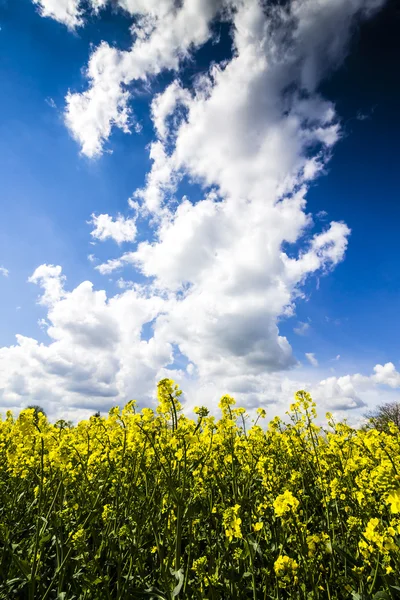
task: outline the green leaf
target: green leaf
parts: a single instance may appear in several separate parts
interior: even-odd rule
[[[6,584],[9,586],[13,586],[13,584],[18,582],[22,581],[21,578],[14,578],[12,579],[7,581]]]
[[[41,545],[44,544],[50,540],[52,536],[50,535],[52,534],[47,533],[41,537],[40,542]]]
[[[373,600],[390,600],[390,597],[387,592],[383,591],[379,591],[373,596]]]
[[[362,564],[359,560],[355,560],[351,555],[335,543],[333,543],[332,548],[333,546],[333,550],[337,552],[352,565],[355,566],[361,566]],[[354,593],[358,593],[356,592],[351,592]]]
[[[26,560],[21,560],[16,554],[12,554],[12,557],[23,574],[27,578],[30,573],[30,565],[28,561]]]

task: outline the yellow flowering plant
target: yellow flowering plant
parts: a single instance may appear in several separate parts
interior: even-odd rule
[[[234,599],[289,600],[363,600],[400,598],[400,448],[399,431],[356,430],[326,414],[328,430],[316,425],[316,405],[305,390],[297,393],[288,413],[289,423],[277,417],[263,428],[258,422],[267,415],[260,407],[252,427],[247,427],[248,416],[228,394],[220,398],[221,419],[216,419],[205,406],[194,408],[194,421],[184,414],[179,387],[170,379],[162,379],[157,386],[158,406],[137,411],[135,400],[120,408],[114,406],[106,417],[94,416],[75,425],[62,421],[51,424],[44,414],[26,408],[15,418],[9,411],[0,422],[0,600],[74,600],[118,600],[147,598],[205,600]]]

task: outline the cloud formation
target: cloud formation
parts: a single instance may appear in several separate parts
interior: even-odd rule
[[[304,336],[308,333],[310,328],[310,324],[306,322],[299,322],[297,328],[296,326],[293,330],[296,334],[300,336]]]
[[[310,364],[314,367],[317,367],[318,365],[319,364],[317,359],[316,358],[314,353],[305,353],[305,355]]]
[[[396,369],[393,363],[389,362],[384,365],[377,364],[373,369],[373,373],[367,376],[358,373],[353,375],[348,375],[340,377],[330,377],[321,381],[318,385],[313,387],[313,394],[316,399],[325,404],[330,408],[337,411],[346,411],[350,409],[362,408],[367,406],[369,402],[374,405],[382,404],[382,393],[388,401],[398,399],[398,392],[393,396],[387,388],[399,390],[400,386],[400,374]]]
[[[71,31],[84,25],[84,2],[81,0],[31,0],[38,6],[40,13],[43,17],[49,17],[68,27]],[[92,11],[92,12],[96,13],[107,4],[108,0],[87,0],[87,4]]]
[[[48,402],[54,413],[107,406],[136,397],[151,399],[157,379],[166,374],[179,381],[193,402],[217,399],[223,393],[233,393],[241,404],[251,409],[263,403],[286,408],[293,391],[311,385],[323,405],[333,404],[343,411],[364,405],[357,388],[366,381],[359,375],[313,383],[313,377],[301,374],[289,340],[280,333],[280,321],[295,314],[297,301],[305,296],[304,285],[310,277],[326,275],[344,259],[351,230],[342,222],[316,222],[307,210],[307,186],[322,173],[342,132],[335,106],[319,93],[319,83],[345,56],[353,26],[382,6],[384,0],[300,0],[282,5],[250,0],[187,0],[178,4],[172,0],[120,0],[116,3],[132,21],[132,47],[124,52],[103,42],[92,52],[86,73],[88,88],[81,93],[68,92],[64,121],[85,155],[92,158],[101,155],[114,127],[130,133],[135,120],[134,82],[148,82],[168,70],[175,79],[152,99],[150,112],[155,134],[149,149],[152,166],[141,189],[134,190],[129,205],[154,228],[154,241],[141,241],[120,255],[94,267],[102,274],[117,275],[121,293],[109,298],[87,281],[67,292],[61,266],[41,265],[28,280],[43,288],[39,301],[47,309],[49,344],[18,335],[16,346],[0,349],[2,406],[18,406],[28,401]],[[219,18],[231,23],[232,57],[201,72],[190,87],[185,87],[180,76],[188,59],[213,36],[213,26]],[[136,219],[129,217],[92,214],[92,237],[99,241],[136,242]],[[83,3],[40,0],[43,13],[73,28],[84,25]],[[369,387],[397,385],[397,370],[377,365],[375,375],[366,379]],[[204,195],[195,203],[178,195],[183,176],[201,187]],[[121,269],[140,274],[148,283],[138,285],[121,278]],[[186,371],[172,368],[177,350],[187,361]],[[307,353],[308,360],[316,367],[315,353]],[[144,330],[151,326],[152,337],[145,339]],[[104,2],[92,3],[92,9],[100,9]]]
[[[171,345],[156,337],[148,342],[140,340],[143,324],[150,321],[164,308],[163,298],[149,295],[139,287],[107,299],[105,291],[94,291],[92,283],[86,280],[70,292],[64,289],[65,279],[60,267],[42,264],[28,280],[40,285],[42,293],[37,301],[48,309],[44,324],[51,343],[45,344],[21,335],[16,335],[17,345],[0,349],[0,406],[17,408],[34,402],[46,407],[50,416],[75,416],[82,413],[82,409],[108,408],[116,401],[126,401],[127,394],[134,393],[140,400],[148,398],[154,393],[155,377],[161,367],[172,361]]]
[[[92,218],[89,224],[93,224],[94,228],[90,233],[93,238],[102,241],[109,239],[113,240],[119,245],[125,242],[133,242],[135,239],[137,231],[136,226],[136,219],[132,218],[125,218],[119,214],[115,220],[109,214],[102,214],[98,215],[92,214]]]
[[[73,136],[81,146],[82,153],[89,157],[94,157],[102,153],[104,144],[110,135],[112,127],[117,127],[126,133],[131,131],[133,115],[128,103],[130,99],[130,93],[127,88],[135,82],[145,82],[151,77],[157,76],[164,70],[178,71],[181,62],[190,56],[191,52],[205,43],[211,36],[210,24],[224,4],[222,0],[194,0],[182,2],[180,6],[173,0],[154,1],[130,0],[117,0],[116,5],[128,12],[135,20],[131,29],[133,38],[132,48],[128,51],[121,51],[104,42],[91,55],[87,70],[89,86],[84,93],[68,93],[65,121]]]

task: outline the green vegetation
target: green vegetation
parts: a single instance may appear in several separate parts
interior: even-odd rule
[[[316,409],[307,392],[298,392],[286,425],[277,417],[264,429],[257,424],[266,414],[259,408],[257,421],[249,428],[244,409],[234,408],[235,400],[225,395],[218,404],[223,414],[217,422],[204,407],[196,408],[196,422],[185,417],[178,397],[182,394],[174,382],[166,378],[158,383],[158,410],[146,408],[137,414],[134,400],[121,409],[113,407],[106,418],[96,415],[74,426],[64,421],[51,425],[42,410],[26,409],[15,419],[10,412],[0,424],[0,600],[62,600],[183,599],[360,600],[400,598],[400,457],[399,430],[394,423],[387,423],[387,431],[353,429],[344,423],[335,423],[329,413],[327,432],[315,425]]]

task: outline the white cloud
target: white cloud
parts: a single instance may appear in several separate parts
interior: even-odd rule
[[[319,364],[317,359],[316,358],[314,353],[305,353],[305,355],[307,359],[313,367],[317,367],[318,365]]]
[[[189,363],[187,366],[186,370],[189,375],[193,375],[193,374],[195,370],[195,365],[194,367],[193,363]]]
[[[83,25],[84,21],[83,0],[32,0],[39,8],[40,14],[44,17],[49,17],[65,25],[70,29],[73,30]],[[107,4],[108,0],[88,0],[87,4],[91,7],[92,11],[96,13],[96,12]]]
[[[98,215],[92,214],[92,220],[88,222],[94,226],[94,228],[91,232],[91,236],[96,239],[103,241],[110,239],[114,240],[119,245],[125,242],[130,242],[134,241],[137,232],[136,223],[136,218],[126,218],[119,214],[115,220],[109,214],[102,214]]]
[[[395,367],[393,363],[389,362],[384,365],[377,364],[374,368],[375,373],[372,377],[373,381],[380,384],[385,384],[393,388],[400,388],[400,372],[396,371]]]
[[[151,76],[158,75],[163,69],[178,70],[181,60],[188,57],[192,50],[205,43],[211,34],[209,25],[222,4],[222,0],[194,0],[183,2],[180,8],[171,0],[160,2],[139,2],[135,0],[119,0],[118,4],[133,16],[140,16],[132,30],[134,41],[130,51],[120,51],[103,41],[90,57],[87,73],[89,88],[83,93],[69,93],[66,98],[67,102],[65,121],[73,136],[81,146],[82,153],[89,157],[99,156],[102,152],[104,143],[110,135],[112,127],[116,126],[126,132],[130,132],[131,111],[128,105],[130,94],[125,87],[136,81],[145,81]]]
[[[151,144],[150,149],[150,159],[153,161],[151,170],[146,177],[146,184],[145,188],[136,190],[132,198],[143,200],[145,210],[149,213],[159,213],[162,202],[167,194],[171,195],[176,191],[177,185],[177,178],[174,171],[171,159],[168,156],[163,145],[159,140]]]
[[[120,289],[133,289],[135,285],[134,282],[125,280],[123,278],[119,278],[116,283],[117,287]]]
[[[389,389],[400,390],[400,374],[395,368],[392,362],[384,365],[379,364],[375,366],[371,375],[367,376],[358,373],[339,377],[330,377],[311,387],[311,392],[315,400],[325,406],[330,410],[338,411],[338,416],[343,416],[345,412],[351,409],[363,409],[366,407],[372,408],[386,402],[398,401],[398,392],[392,393]]]
[[[5,276],[3,277],[8,277],[9,275],[9,270],[3,266],[0,266],[0,275]]]
[[[342,261],[347,247],[350,230],[344,223],[331,222],[329,228],[322,233],[314,235],[308,249],[300,254],[298,259],[284,257],[290,278],[301,281],[309,274],[315,272],[320,269],[326,270]]]
[[[110,259],[105,263],[103,263],[95,267],[100,273],[104,275],[109,274],[127,264],[133,264],[135,256],[136,256],[134,252],[128,252],[123,254],[120,258],[114,259]]]
[[[41,329],[47,329],[49,327],[49,323],[44,318],[40,318],[38,321],[38,324]]]
[[[122,89],[121,74],[121,64],[123,60],[123,54],[116,49],[109,46],[106,42],[102,42],[90,59],[87,72],[87,76],[91,82],[91,87],[85,92],[81,94],[75,94],[68,92],[66,99],[67,105],[65,116],[65,121],[73,136],[81,145],[82,153],[90,157],[101,154],[104,140],[108,138],[111,132],[112,126],[116,126],[126,133],[130,132],[129,124],[130,110],[127,105],[129,93]]]
[[[64,297],[64,292],[63,285],[66,277],[62,273],[62,267],[60,266],[49,265],[43,264],[36,269],[33,274],[29,277],[28,282],[39,284],[43,288],[44,292],[38,303],[48,306],[54,305]]]
[[[347,41],[356,16],[382,4],[376,0],[301,0],[287,4],[288,11],[275,4],[265,12],[257,0],[193,0],[176,7],[173,1],[120,0],[119,5],[136,17],[131,51],[121,51],[102,43],[90,56],[87,74],[89,86],[82,94],[70,93],[67,98],[66,123],[88,157],[99,155],[114,126],[128,132],[134,117],[129,87],[133,81],[149,82],[150,77],[169,70],[176,71],[176,80],[152,100],[151,111],[156,137],[149,146],[153,165],[142,189],[136,191],[128,204],[153,218],[154,241],[139,242],[138,247],[95,267],[103,275],[128,266],[149,278],[150,284],[138,285],[120,278],[117,283],[122,292],[110,298],[86,281],[68,293],[60,267],[41,265],[29,279],[44,288],[40,302],[47,307],[49,345],[18,335],[16,346],[0,349],[0,375],[4,406],[42,399],[54,413],[71,413],[75,407],[96,409],[117,401],[151,398],[158,378],[169,375],[181,384],[191,402],[213,403],[224,393],[233,393],[240,404],[252,409],[265,402],[276,412],[286,410],[295,389],[314,389],[323,406],[332,404],[343,410],[362,408],[360,386],[367,385],[369,393],[382,383],[360,375],[316,381],[317,369],[301,371],[288,339],[279,333],[279,320],[295,314],[296,300],[304,294],[303,286],[308,277],[325,274],[344,259],[350,229],[343,223],[332,221],[322,230],[316,228],[306,206],[307,185],[323,170],[341,133],[334,106],[316,91],[323,76],[345,56]],[[198,77],[192,88],[184,88],[179,78],[182,60],[211,37],[210,25],[219,8],[232,6],[233,57]],[[101,214],[94,223],[97,239],[134,240],[133,230],[125,231],[127,221]],[[174,208],[183,175],[212,191],[194,205],[186,197]],[[189,362],[186,372],[170,368],[175,344]],[[142,327],[152,320],[154,335],[147,342],[141,339]],[[396,376],[386,366],[374,376],[396,383]]]
[[[126,402],[128,398],[137,397],[141,401],[148,401],[154,393],[159,369],[172,360],[172,346],[155,335],[149,342],[141,341],[141,330],[143,325],[151,320],[163,309],[165,302],[162,298],[147,294],[140,286],[108,299],[104,291],[94,291],[90,281],[83,282],[70,292],[64,289],[65,280],[60,267],[41,265],[29,280],[39,283],[43,291],[40,303],[47,307],[46,319],[40,319],[40,326],[45,328],[52,341],[48,344],[39,343],[34,339],[17,334],[17,345],[0,349],[0,406],[20,408],[29,403],[36,402],[43,406],[52,418],[59,416],[75,418],[98,408],[110,407],[114,402]]]
[[[35,4],[39,6],[40,14],[44,17],[50,17],[72,29],[82,25],[83,24],[82,13],[80,9],[80,0],[32,0]]]
[[[298,335],[303,336],[307,335],[308,332],[310,328],[310,324],[306,322],[299,322],[297,327],[296,327],[292,330]]]
[[[186,372],[166,369],[173,359],[173,346],[165,337],[162,324],[163,315],[173,314],[177,306],[176,300],[163,294],[157,295],[153,289],[133,283],[131,289],[110,298],[102,291],[95,291],[90,281],[83,282],[71,291],[67,291],[61,269],[47,265],[37,268],[35,279],[43,289],[42,304],[46,305],[47,315],[40,323],[52,340],[47,345],[21,335],[16,336],[16,345],[0,348],[0,411],[10,408],[14,411],[34,402],[41,404],[52,419],[61,418],[85,418],[96,410],[107,410],[116,403],[122,404],[133,398],[137,398],[142,406],[155,400],[156,382],[163,377],[173,377],[181,386],[185,393],[188,413],[197,404],[206,404],[214,414],[218,414],[217,403],[222,393],[230,393],[252,414],[259,405],[268,406],[268,417],[283,416],[296,389],[308,389],[317,403],[318,414],[322,419],[327,409],[333,411],[336,418],[347,416],[349,410],[354,412],[353,423],[360,419],[360,411],[392,399],[390,390],[400,390],[400,375],[391,363],[376,366],[372,375],[366,376],[360,374],[332,377],[315,383],[315,374],[297,371],[289,374],[230,369],[224,353],[218,353],[218,347],[209,359],[219,360],[220,370],[214,368],[215,377],[199,376],[196,362],[189,362]],[[154,322],[154,336],[147,341],[142,340],[143,325]],[[49,293],[50,282],[54,289]]]
[[[189,103],[191,98],[188,90],[183,89],[180,83],[176,79],[163,92],[156,95],[152,102],[151,109],[153,124],[160,139],[165,140],[165,139],[172,128],[167,126],[167,119],[172,115],[174,115],[177,105]],[[176,129],[176,120],[174,125]]]

